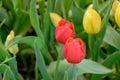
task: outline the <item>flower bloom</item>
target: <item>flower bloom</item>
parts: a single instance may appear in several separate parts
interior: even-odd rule
[[[102,24],[101,19],[101,17],[99,15],[94,9],[91,8],[87,9],[87,10],[84,15],[83,20],[83,26],[85,31],[89,34],[95,34],[99,32],[101,28],[101,22]]]
[[[120,2],[119,5],[118,5],[116,10],[115,13],[115,20],[119,28],[120,26]]]
[[[19,50],[18,45],[16,44],[12,46],[8,49],[12,54],[16,54]],[[13,39],[15,34],[13,30],[12,30],[8,36],[7,37],[6,42],[5,40],[5,45],[6,47],[8,43]]]
[[[65,42],[66,42],[68,38],[73,37],[74,37],[75,33],[74,29],[74,25],[70,22],[67,21],[63,19],[61,21],[60,19],[60,23],[59,21],[57,28],[56,26],[55,35],[55,37],[57,41],[63,44],[65,44]]]
[[[52,13],[50,13],[50,18],[54,26],[56,27],[61,19],[62,19],[62,17],[55,13],[50,12]]]
[[[64,49],[64,56],[69,63],[75,64],[79,63],[85,58],[86,52],[85,48],[84,43],[80,38],[72,39],[74,38],[69,38],[65,44]]]

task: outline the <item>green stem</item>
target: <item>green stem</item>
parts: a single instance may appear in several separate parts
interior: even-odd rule
[[[94,47],[94,35],[88,34],[88,44],[90,52],[90,54],[92,57],[92,59],[94,59],[94,55],[93,51]]]
[[[74,63],[72,67],[72,73],[71,74],[72,78],[71,76],[72,79],[70,80],[77,80],[77,76],[75,75],[76,71],[75,69],[76,65]]]

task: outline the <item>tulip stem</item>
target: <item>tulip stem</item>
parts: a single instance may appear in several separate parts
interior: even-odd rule
[[[70,76],[72,78],[69,80],[77,80],[76,71],[75,67],[76,69],[76,64],[73,64],[72,67],[72,72]]]
[[[93,53],[94,45],[94,35],[90,34],[88,34],[88,44],[90,52],[90,54],[92,57],[93,59],[94,55]]]

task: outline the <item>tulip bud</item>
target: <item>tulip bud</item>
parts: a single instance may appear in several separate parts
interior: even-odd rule
[[[16,44],[12,46],[8,49],[12,54],[16,54],[19,50],[18,45]],[[11,31],[9,35],[7,37],[5,44],[6,47],[8,43],[13,39],[15,34],[14,31]]]
[[[91,8],[92,9],[87,9],[87,10],[84,15],[83,20],[83,26],[85,31],[89,34],[95,34],[99,32],[101,28],[101,22],[102,24],[101,19],[101,18],[97,12],[93,9]]]
[[[93,4],[91,4],[86,8],[89,9],[93,8]]]
[[[120,2],[115,12],[115,20],[119,28],[120,26]]]
[[[67,21],[63,19],[58,23],[58,27],[57,25],[55,32],[55,37],[57,41],[63,44],[65,44],[65,43],[69,37],[74,37],[75,33],[74,29],[74,25],[70,22]]]
[[[116,9],[119,4],[119,1],[118,0],[114,0],[112,7],[113,14],[114,12],[115,14]]]
[[[86,54],[84,42],[79,38],[73,39],[74,38],[69,38],[65,44],[64,49],[64,56],[69,63],[75,64],[79,63],[84,59]]]
[[[42,1],[43,0],[36,0],[37,3],[38,1],[38,3]]]
[[[54,13],[50,13],[50,18],[52,22],[54,25],[55,26],[57,26],[60,20],[62,19],[61,16],[57,15],[59,14]]]

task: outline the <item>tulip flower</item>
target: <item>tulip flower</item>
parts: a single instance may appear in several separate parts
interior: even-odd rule
[[[94,9],[91,8],[87,9],[87,10],[84,15],[83,20],[83,26],[85,31],[89,34],[95,34],[99,32],[101,28],[101,22],[102,24],[101,19],[101,17],[99,15]]]
[[[57,25],[55,32],[55,37],[57,41],[63,44],[65,44],[65,42],[66,42],[68,38],[73,37],[74,37],[75,33],[74,29],[74,25],[70,22],[67,21],[63,19],[58,23],[58,27]]]
[[[55,27],[57,26],[59,22],[62,18],[62,17],[55,13],[50,13],[50,18]]]
[[[118,0],[114,0],[112,7],[112,12],[115,13],[116,9],[119,4],[119,1]]]
[[[119,28],[120,26],[120,2],[119,5],[118,5],[116,10],[115,13],[115,20]]]
[[[5,42],[5,46],[7,46],[8,43],[13,39],[15,35],[14,31],[11,31],[9,35],[7,37]],[[16,44],[12,46],[8,49],[12,54],[16,54],[19,50],[18,45]]]
[[[69,38],[65,44],[64,49],[64,56],[69,63],[75,64],[79,63],[85,58],[86,52],[84,43],[80,38],[72,39],[74,38]]]

